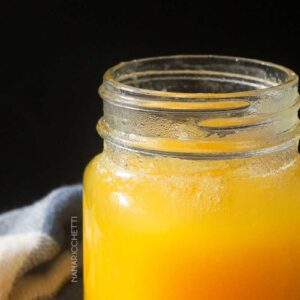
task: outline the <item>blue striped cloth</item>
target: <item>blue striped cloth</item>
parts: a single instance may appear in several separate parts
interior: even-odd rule
[[[81,230],[82,218],[82,189],[80,184],[63,187],[55,190],[39,201],[29,206],[11,211],[0,215],[0,300],[40,300],[44,299],[69,300],[83,300],[82,269],[82,234]]]

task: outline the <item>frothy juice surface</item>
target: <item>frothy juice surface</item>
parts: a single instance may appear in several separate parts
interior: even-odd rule
[[[114,154],[105,151],[88,165],[84,178],[85,300],[239,300],[295,300],[300,299],[300,154],[283,151],[249,158],[215,161],[192,161],[181,159],[137,155],[128,153]]]

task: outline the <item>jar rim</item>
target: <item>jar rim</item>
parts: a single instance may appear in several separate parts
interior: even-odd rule
[[[212,55],[190,55],[175,55],[161,56],[137,59],[120,63],[108,69],[105,73],[103,78],[104,80],[104,85],[110,85],[117,93],[124,94],[133,94],[136,96],[156,98],[160,98],[160,101],[174,99],[182,99],[194,101],[206,99],[212,99],[233,98],[257,96],[267,93],[274,92],[279,89],[284,89],[294,85],[298,82],[298,75],[290,69],[281,65],[262,60],[234,56]],[[132,85],[121,82],[118,76],[122,68],[137,64],[148,63],[152,61],[174,60],[180,60],[183,59],[211,59],[222,60],[234,63],[249,63],[262,68],[267,67],[280,72],[286,76],[286,78],[278,83],[274,81],[274,85],[244,91],[224,92],[184,92],[164,91],[137,87]],[[174,72],[174,70],[170,70],[170,72]]]
[[[98,125],[98,132],[107,142],[139,152],[178,157],[188,157],[192,159],[219,159],[251,156],[262,153],[276,151],[294,145],[300,134],[299,121],[295,112],[299,109],[298,77],[293,71],[281,65],[254,59],[215,55],[173,55],[139,59],[121,63],[109,69],[104,76],[104,81],[99,90],[104,103],[104,116]]]

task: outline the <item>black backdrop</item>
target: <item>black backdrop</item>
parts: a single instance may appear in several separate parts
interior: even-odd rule
[[[137,4],[127,1],[120,2],[105,0],[95,2],[75,0],[42,0],[32,1],[0,0],[0,36],[1,108],[0,161],[1,165],[0,196],[0,211],[29,203],[53,188],[60,185],[80,181],[84,167],[91,157],[101,151],[102,143],[95,130],[95,125],[101,113],[101,103],[96,91],[106,68],[122,60],[158,55],[192,53],[212,53],[253,57],[273,61],[287,66],[300,73],[299,10],[289,2],[279,1],[237,1],[236,3],[209,1],[142,1]]]

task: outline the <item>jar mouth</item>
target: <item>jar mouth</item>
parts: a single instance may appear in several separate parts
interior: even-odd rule
[[[298,139],[300,130],[297,112],[300,106],[300,99],[298,93],[298,76],[288,68],[268,62],[253,59],[213,55],[176,55],[141,59],[120,63],[107,71],[99,91],[104,103],[104,116],[97,127],[100,135],[107,141],[125,148],[168,156],[202,158],[244,157],[261,153],[278,150],[293,144]]]
[[[104,88],[109,89],[114,93],[136,97],[145,98],[162,101],[164,100],[168,101],[188,101],[195,102],[203,100],[226,98],[235,98],[257,96],[274,92],[281,89],[285,89],[290,85],[295,85],[298,81],[298,76],[291,70],[283,66],[269,62],[253,59],[238,57],[214,55],[175,55],[171,56],[163,56],[132,60],[133,61],[123,62],[109,69],[104,75],[104,82],[100,90]]]

